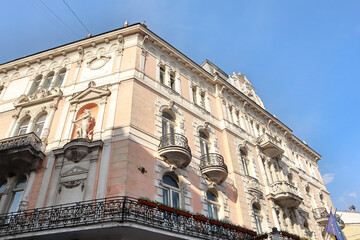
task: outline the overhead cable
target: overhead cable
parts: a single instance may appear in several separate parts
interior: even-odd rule
[[[78,34],[71,29],[65,22],[50,9],[42,0],[39,1],[54,15],[57,19],[63,23],[65,27],[66,27],[78,38],[80,38]]]
[[[70,10],[82,25],[86,30],[88,33],[88,34],[92,34],[90,32],[79,18],[71,8],[66,2],[65,0],[63,0],[63,1]]]

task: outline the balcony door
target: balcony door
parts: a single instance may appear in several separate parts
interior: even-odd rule
[[[209,153],[209,140],[208,136],[204,133],[203,132],[199,132],[200,143],[201,155],[208,155]]]
[[[162,136],[168,139],[166,140],[169,144],[173,145],[175,141],[174,135],[175,131],[175,121],[173,117],[169,114],[165,112],[163,112],[162,117]]]

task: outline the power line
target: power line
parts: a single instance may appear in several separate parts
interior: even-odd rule
[[[52,14],[66,26],[77,38],[80,38],[77,33],[72,30],[66,23],[51,10],[42,0],[39,1],[52,13]]]
[[[71,8],[66,2],[65,0],[63,0],[63,1],[70,10],[82,25],[87,31],[90,35],[91,33],[90,32],[79,18]]]

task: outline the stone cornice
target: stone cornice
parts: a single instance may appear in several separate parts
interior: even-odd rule
[[[146,27],[139,23],[137,23],[126,27],[114,30],[94,36],[89,38],[83,39],[67,44],[47,50],[8,62],[0,65],[0,71],[5,72],[17,69],[23,66],[29,66],[34,63],[61,55],[65,55],[70,52],[77,52],[79,47],[83,48],[90,47],[103,42],[108,42],[111,40],[117,40],[119,35],[125,36],[137,33],[141,34],[149,41],[160,48],[178,61],[182,63],[193,72],[201,78],[213,84],[218,84],[221,86],[225,86],[244,101],[248,103],[253,109],[261,114],[269,120],[272,120],[272,123],[277,125],[282,130],[291,134],[290,139],[314,156],[317,162],[322,156],[316,152],[306,144],[301,141],[292,134],[292,130],[248,97],[225,80],[214,75],[213,75],[182,53],[170,44],[161,38]]]

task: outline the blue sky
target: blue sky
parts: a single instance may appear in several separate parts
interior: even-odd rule
[[[267,109],[293,130],[295,135],[306,142],[323,156],[319,166],[336,209],[345,210],[351,203],[359,208],[360,186],[358,141],[360,134],[359,120],[360,86],[360,1],[287,1],[169,1],[82,1],[66,0],[93,35],[121,27],[126,19],[131,24],[145,20],[150,29],[199,64],[207,58],[229,74],[240,71],[245,74],[256,89],[257,94],[261,97]],[[1,63],[77,40],[86,36],[87,32],[66,7],[62,0],[16,0],[12,1],[0,1],[1,16],[0,61]],[[43,3],[65,22],[68,28],[48,10]]]

